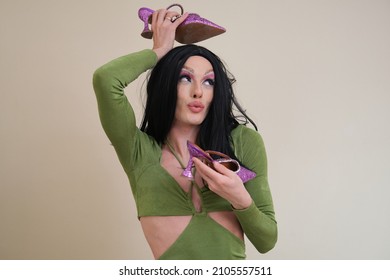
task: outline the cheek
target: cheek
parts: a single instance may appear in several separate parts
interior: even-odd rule
[[[209,90],[211,91],[206,92],[205,101],[209,104],[213,101],[214,95],[214,94],[213,90]]]
[[[186,103],[184,99],[182,98],[180,98],[180,94],[178,93],[176,104],[176,108],[175,110],[177,115],[177,113],[181,114],[181,113],[184,109],[184,108],[186,105]]]
[[[179,83],[177,87],[177,94],[179,99],[180,95],[184,96],[188,91],[188,89],[189,87],[182,83]]]
[[[182,105],[184,102],[185,104],[185,95],[186,95],[184,91],[181,89],[180,91],[178,87],[178,89],[177,96],[176,107],[178,107]]]

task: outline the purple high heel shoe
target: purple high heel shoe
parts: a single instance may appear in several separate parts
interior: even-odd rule
[[[184,22],[179,25],[176,31],[175,40],[183,44],[191,44],[199,42],[221,34],[227,31],[226,29],[194,13],[190,13]],[[148,39],[152,39],[153,33],[149,27],[149,25],[151,22],[151,16],[154,11],[148,8],[143,7],[139,9],[138,14],[139,18],[143,21],[144,25],[144,29],[141,33],[141,36]],[[183,14],[183,7],[178,4],[171,4],[167,9],[167,10],[177,5],[181,10],[181,15]],[[171,19],[172,23],[181,16]]]
[[[151,20],[151,15],[152,15],[154,11],[148,8],[142,7],[144,8],[140,8],[138,12],[138,16],[144,23],[144,28],[142,32],[141,31],[141,36],[147,39],[151,39],[153,35],[153,32],[150,30],[149,25],[149,24]]]
[[[214,165],[213,167],[213,162],[216,161],[223,165],[234,172],[239,176],[243,183],[245,183],[252,179],[256,177],[256,173],[242,166],[235,160],[222,153],[214,151],[204,151],[199,147],[197,145],[187,141],[187,145],[190,155],[190,159],[186,168],[181,174],[193,181],[193,176],[191,170],[194,164],[192,158],[194,157],[200,159],[204,163],[211,168],[215,170]],[[210,154],[219,156],[221,158],[213,159]]]

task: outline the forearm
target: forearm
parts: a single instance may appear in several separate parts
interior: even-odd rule
[[[251,242],[260,253],[265,253],[272,249],[276,245],[278,235],[277,230],[277,225],[276,221],[264,213],[259,210],[256,206],[254,202],[247,208],[242,210],[233,209],[233,210],[241,225],[245,234]]]
[[[122,94],[125,87],[137,78],[140,74],[153,67],[157,61],[157,57],[155,52],[149,49],[146,49],[141,51],[122,56],[111,61],[98,68],[95,72],[93,78],[93,84],[97,97],[101,97],[101,93],[112,91],[114,89],[113,93]]]
[[[272,249],[276,243],[278,235],[272,196],[269,186],[267,172],[267,158],[264,143],[259,133],[247,128],[242,130],[242,132],[239,143],[241,149],[237,149],[239,157],[247,167],[256,173],[256,177],[245,184],[246,189],[250,195],[252,202],[248,208],[241,210],[234,210],[237,217],[246,235],[259,252],[264,253]]]

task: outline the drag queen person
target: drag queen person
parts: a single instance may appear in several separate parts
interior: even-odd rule
[[[260,253],[266,253],[274,247],[277,240],[277,225],[267,175],[267,161],[264,145],[255,125],[236,101],[232,88],[233,78],[216,55],[204,47],[188,44],[173,48],[177,27],[188,18],[187,12],[173,21],[179,14],[166,8],[153,12],[151,25],[153,34],[152,47],[117,58],[98,68],[93,75],[93,84],[97,99],[101,123],[128,177],[136,204],[138,217],[146,239],[155,259],[246,259],[244,235]],[[146,70],[148,72],[146,107],[141,125],[137,127],[134,112],[124,93],[124,88]],[[224,160],[216,160],[206,150],[216,151],[220,155],[226,155]],[[224,161],[235,164],[231,169]],[[236,110],[240,116],[233,115]],[[247,127],[251,123],[253,128]]]

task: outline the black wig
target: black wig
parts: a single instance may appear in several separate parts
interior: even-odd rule
[[[197,144],[205,150],[215,150],[226,154],[235,159],[236,157],[233,152],[231,138],[231,132],[239,123],[246,124],[250,122],[257,131],[257,126],[246,114],[235,98],[232,86],[235,80],[231,73],[227,70],[219,57],[204,47],[193,45],[185,45],[174,48],[164,56],[161,59],[152,70],[148,78],[146,107],[141,126],[141,130],[154,137],[157,142],[161,144],[165,142],[174,120],[177,97],[177,86],[181,70],[189,57],[194,56],[201,56],[208,60],[211,64],[215,75],[214,94],[206,119],[202,122],[198,136]],[[240,112],[239,116],[234,115],[234,109]]]

